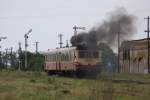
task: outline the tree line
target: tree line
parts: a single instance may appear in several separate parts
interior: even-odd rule
[[[20,49],[20,50],[17,51],[19,52],[0,52],[0,70],[6,69],[7,70],[19,70],[26,71],[24,70],[33,71],[42,71],[44,70],[44,66],[45,58],[43,54],[37,53],[27,52],[27,59],[28,57],[27,62],[28,62],[27,65],[28,65],[26,70],[25,65],[25,52]],[[117,61],[118,61],[117,54],[115,54],[111,48],[106,44],[104,43],[100,43],[99,46],[101,53],[101,64],[103,67],[103,71],[111,72],[115,72],[117,69],[118,64]]]
[[[3,70],[3,69],[8,70],[21,70],[36,71],[43,71],[44,69],[44,55],[40,54],[41,53],[36,53],[36,54],[31,52],[27,52],[27,59],[28,57],[27,61],[28,62],[27,65],[28,65],[26,70],[25,68],[25,52],[23,51],[18,53],[16,52],[0,52],[0,69]]]

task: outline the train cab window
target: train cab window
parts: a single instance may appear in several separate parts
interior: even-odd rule
[[[88,56],[88,52],[84,51],[79,51],[79,58],[87,58]]]
[[[95,51],[79,51],[79,58],[98,58],[99,57],[99,53]]]

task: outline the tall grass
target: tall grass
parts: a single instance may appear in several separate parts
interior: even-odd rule
[[[116,74],[110,74],[102,73],[96,80],[86,79],[71,78],[54,76],[47,76],[47,74],[43,72],[32,72],[6,71],[2,71],[4,72],[0,72],[0,100],[149,100],[150,96],[150,84],[143,84],[123,82],[114,82],[113,79],[123,79],[144,81],[148,82],[150,77],[149,75],[136,75]]]

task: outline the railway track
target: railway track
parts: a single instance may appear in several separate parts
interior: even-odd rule
[[[115,83],[130,83],[143,84],[150,84],[150,82],[141,81],[135,80],[131,80],[119,79],[112,79],[111,81]]]

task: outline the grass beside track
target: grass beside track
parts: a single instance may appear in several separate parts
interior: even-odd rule
[[[6,71],[2,71],[4,72],[0,72],[0,100],[150,100],[150,86],[149,81],[150,83],[150,75],[126,74],[117,74],[109,75],[109,76],[104,74],[99,76],[101,77],[95,80],[87,79],[67,78],[68,77],[47,76],[47,74],[43,72],[42,73],[36,72],[28,72]],[[144,82],[141,84],[137,83],[139,82]],[[124,80],[122,81],[120,83],[120,80]],[[118,81],[113,81],[116,80]]]

